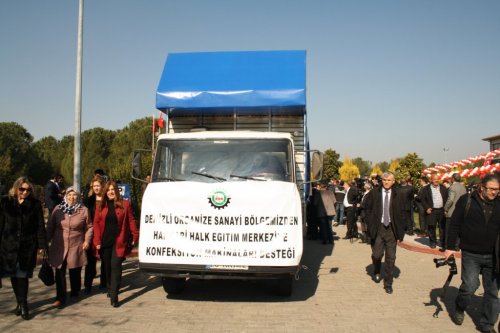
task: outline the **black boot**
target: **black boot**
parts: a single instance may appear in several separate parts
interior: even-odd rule
[[[27,303],[28,302],[23,302],[20,304],[20,308],[21,316],[24,320],[28,320],[30,319],[29,310]]]
[[[30,319],[28,306],[27,303],[27,298],[29,283],[28,278],[18,278],[17,280],[18,294],[18,298],[20,310],[20,314],[21,316],[24,320],[28,320]]]
[[[16,307],[14,311],[15,315],[17,316],[21,315],[21,311],[19,302],[19,298],[18,293],[19,295],[18,288],[17,277],[11,277],[11,282],[12,286],[16,299]]]

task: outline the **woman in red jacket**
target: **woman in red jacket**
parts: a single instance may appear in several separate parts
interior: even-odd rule
[[[126,257],[127,245],[134,245],[138,241],[139,233],[132,212],[129,202],[121,198],[117,184],[113,181],[108,181],[104,188],[105,197],[97,208],[94,219],[94,235],[93,242],[95,247],[99,252],[106,277],[108,292],[112,307],[118,307],[118,294],[121,282],[122,272],[122,263]],[[131,244],[129,244],[130,235],[132,235]]]

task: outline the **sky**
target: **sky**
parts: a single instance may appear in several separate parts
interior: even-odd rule
[[[376,163],[401,157],[414,152],[427,163],[452,162],[488,152],[489,144],[481,139],[500,134],[500,1],[494,0],[219,0],[85,0],[83,42],[82,130],[98,127],[114,130],[122,128],[137,119],[160,114],[155,108],[155,93],[167,54],[173,52],[241,51],[252,50],[307,50],[307,112],[311,148],[336,150],[341,159],[358,157]],[[0,0],[0,122],[18,122],[37,140],[50,135],[58,139],[74,133],[78,0]]]

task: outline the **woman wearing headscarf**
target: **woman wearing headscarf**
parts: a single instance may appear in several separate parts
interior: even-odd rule
[[[71,289],[70,296],[75,298],[79,296],[79,292],[81,288],[81,271],[83,266],[87,264],[87,259],[85,251],[88,249],[92,238],[92,227],[87,208],[80,204],[80,196],[74,187],[67,187],[63,202],[56,206],[49,220],[47,227],[48,238],[50,242],[49,255],[49,262],[51,266],[56,268],[55,278],[56,282],[56,300],[54,305],[61,308],[66,302],[67,295],[66,280],[66,269],[68,269]]]
[[[29,280],[33,275],[33,271],[36,265],[37,249],[45,249],[47,244],[46,240],[45,225],[41,202],[34,197],[33,190],[33,186],[26,177],[20,177],[14,183],[7,196],[1,198],[0,203],[0,278],[6,277],[10,277],[13,289],[17,302],[17,306],[14,314],[19,315],[26,320],[30,319],[27,299],[29,284]]]
[[[94,236],[93,241],[95,248],[99,251],[101,259],[105,271],[109,297],[113,307],[118,307],[118,294],[121,282],[122,274],[122,262],[124,261],[130,236],[132,236],[131,243],[132,247],[138,240],[139,234],[129,202],[121,198],[117,184],[113,181],[108,181],[105,186],[104,191],[105,197],[96,213],[94,220]]]

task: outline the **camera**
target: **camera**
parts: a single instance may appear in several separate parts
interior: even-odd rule
[[[447,259],[443,258],[434,258],[433,260],[437,268],[447,265],[450,266],[450,273],[453,274],[457,274],[458,271],[455,259],[453,256],[451,256]]]

